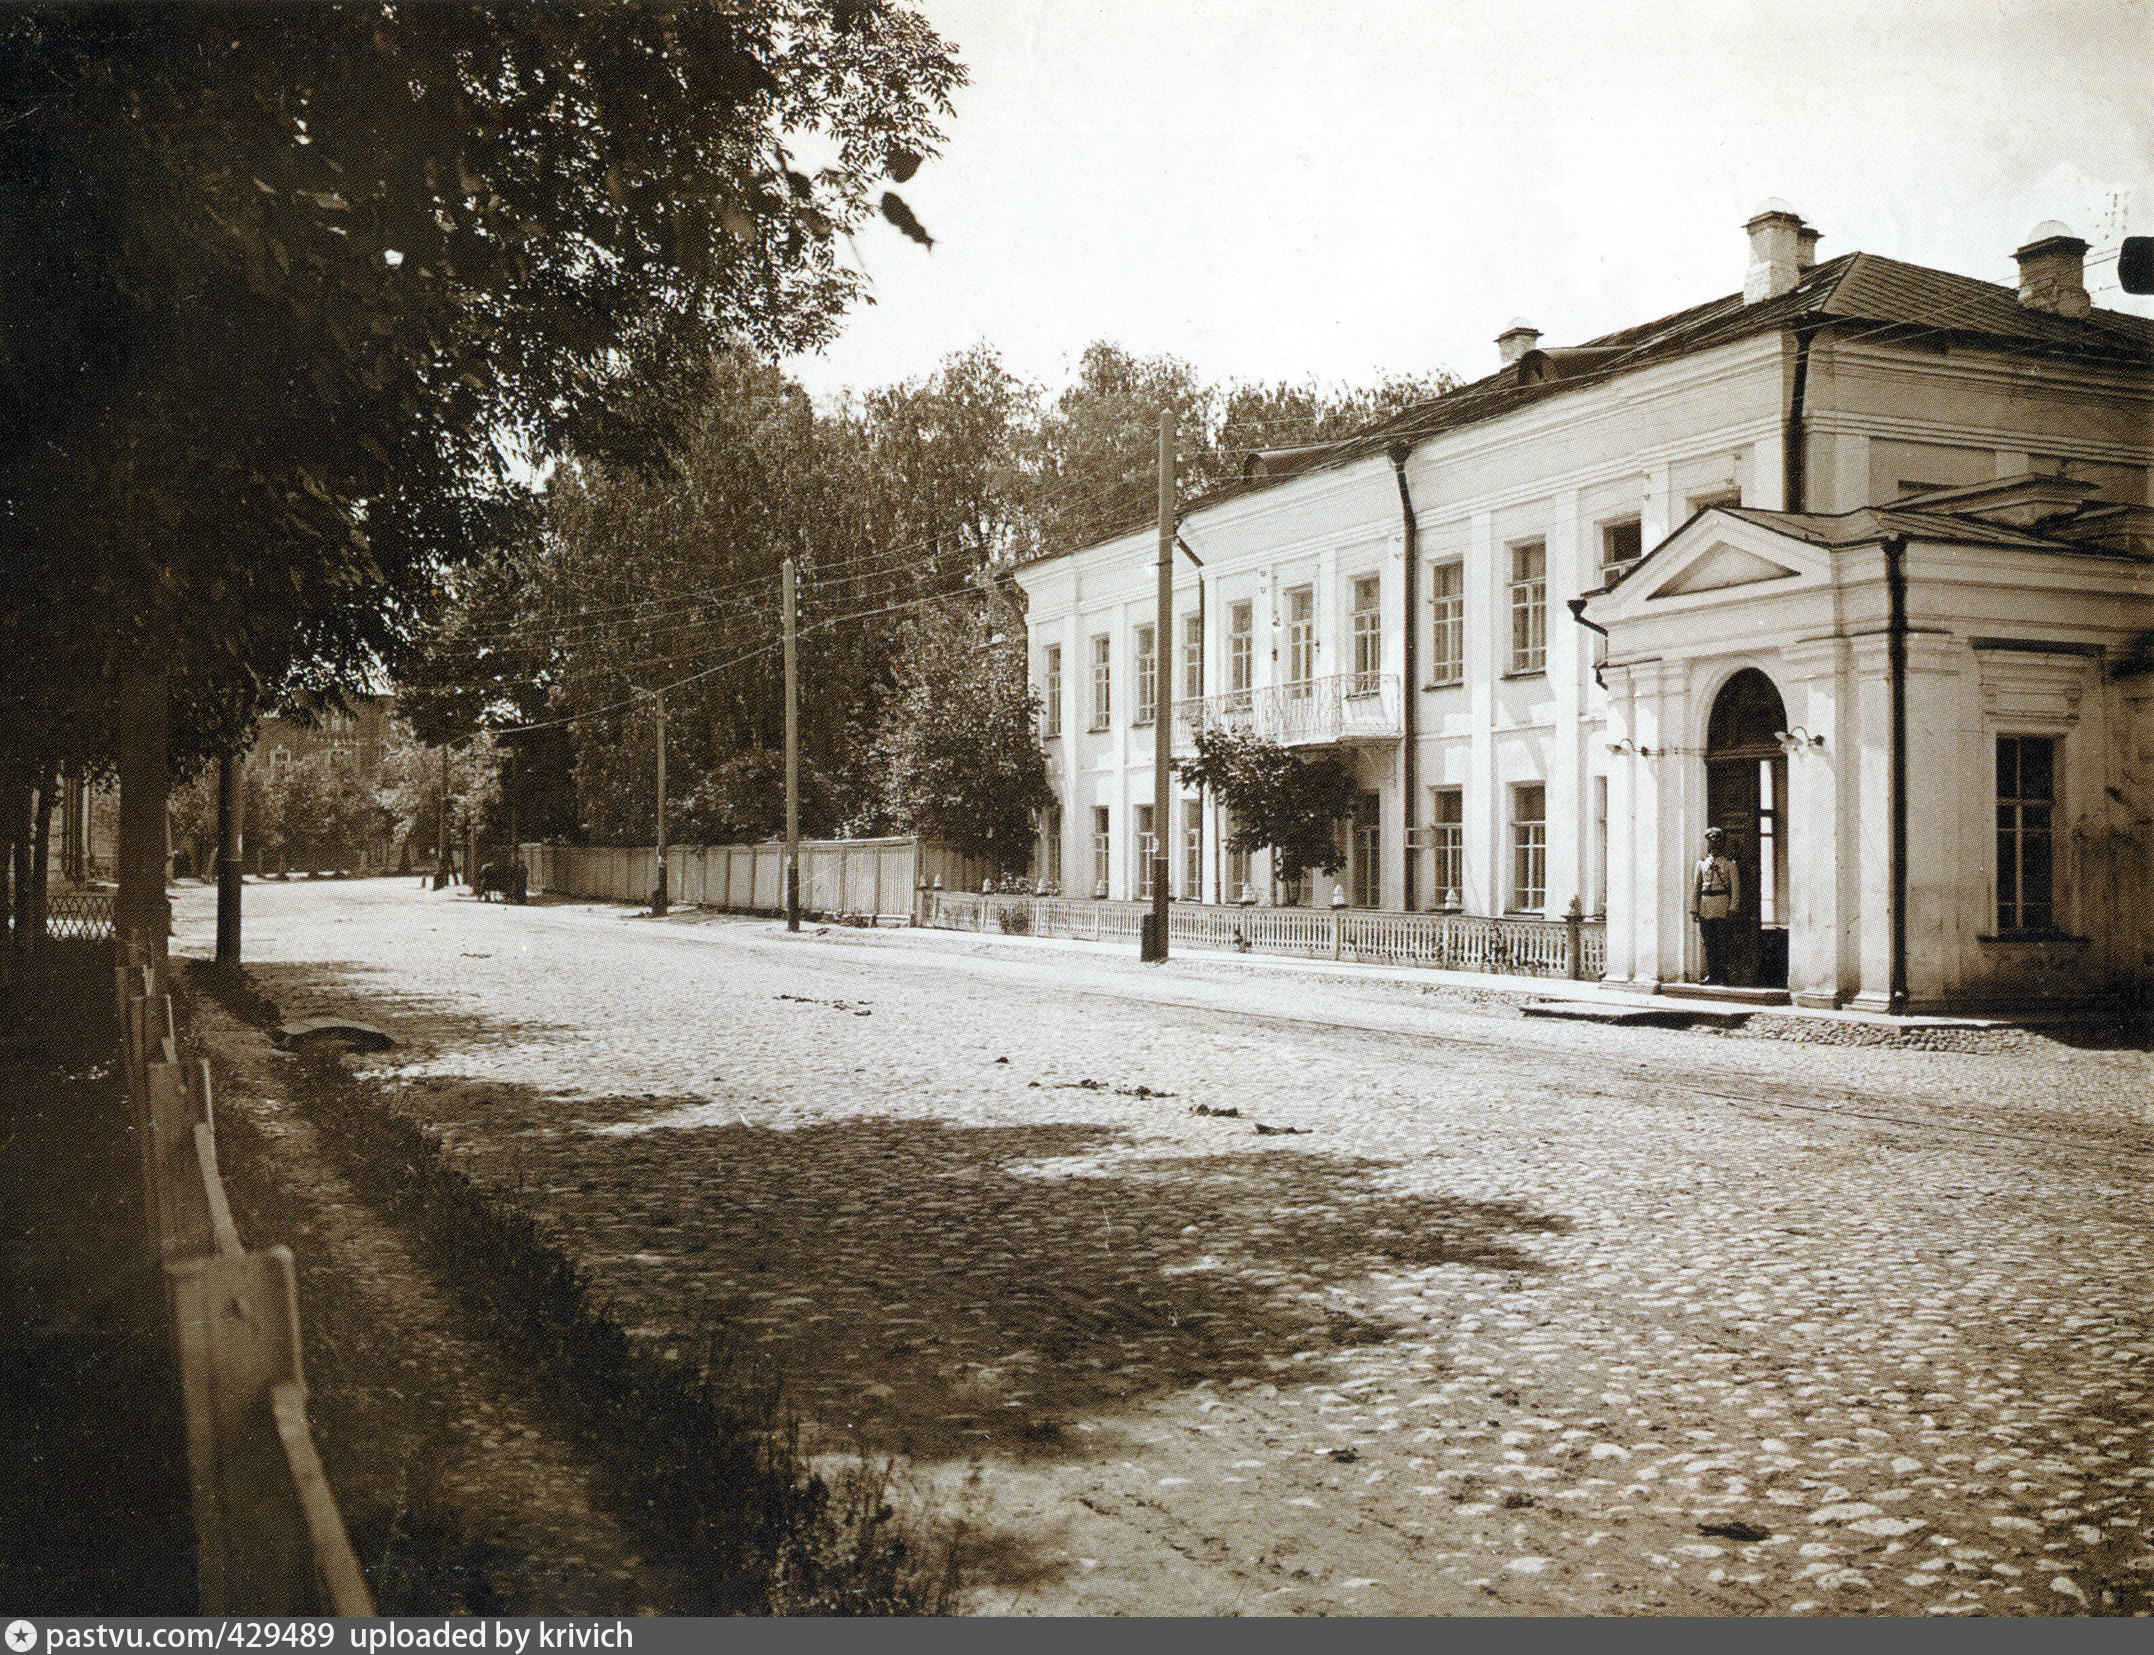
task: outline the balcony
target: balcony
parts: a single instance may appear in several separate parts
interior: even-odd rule
[[[1250,732],[1288,746],[1397,741],[1403,735],[1400,684],[1395,673],[1347,673],[1175,702],[1174,750],[1194,751],[1197,730],[1224,726]]]

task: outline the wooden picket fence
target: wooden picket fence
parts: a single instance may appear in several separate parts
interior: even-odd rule
[[[214,1102],[208,1063],[181,1063],[161,954],[131,940],[121,950],[115,972],[124,1070],[141,1157],[151,1263],[162,1269],[183,1399],[197,1544],[200,1614],[373,1616],[374,1606],[316,1453],[306,1414],[293,1254],[282,1244],[249,1252],[236,1232],[217,1165]]]

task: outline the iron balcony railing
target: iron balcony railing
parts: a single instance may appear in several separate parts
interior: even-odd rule
[[[1343,673],[1175,702],[1174,746],[1180,751],[1194,750],[1197,731],[1218,726],[1245,731],[1288,745],[1397,740],[1404,734],[1399,676],[1387,673]]]

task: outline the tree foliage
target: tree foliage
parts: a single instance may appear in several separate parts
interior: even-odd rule
[[[1022,643],[1005,632],[992,632],[989,615],[932,610],[907,624],[899,645],[900,682],[874,746],[874,790],[858,825],[870,832],[911,832],[988,862],[1001,875],[1020,873],[1029,865],[1035,836],[1034,813],[1054,802],[1036,733],[1040,701],[1024,678]]]
[[[880,184],[932,152],[960,70],[917,14],[888,0],[754,0],[689,8],[623,3],[38,5],[0,13],[0,360],[0,508],[13,590],[0,627],[0,743],[101,762],[129,672],[150,665],[171,684],[180,759],[233,745],[257,712],[286,692],[356,685],[396,661],[451,571],[524,531],[508,452],[577,450],[622,465],[649,464],[693,390],[702,344],[737,337],[773,352],[822,340],[858,284],[833,258],[833,242],[876,207]],[[834,159],[804,172],[788,148],[813,133]]]
[[[981,595],[998,572],[1040,550],[1127,527],[1134,502],[1153,508],[1158,411],[1170,408],[1189,433],[1181,470],[1185,498],[1238,474],[1244,442],[1332,437],[1446,382],[1397,378],[1365,390],[1205,384],[1187,364],[1094,344],[1073,383],[1057,395],[1012,373],[985,344],[947,358],[931,374],[820,406],[747,348],[710,352],[666,466],[631,467],[578,456],[554,475],[534,534],[499,571],[465,576],[459,601],[405,682],[400,702],[429,741],[491,727],[505,745],[563,731],[575,750],[573,817],[589,838],[648,842],[655,828],[655,690],[666,688],[670,838],[763,838],[782,821],[779,569],[790,558],[798,569],[804,830],[951,832],[970,845],[983,822],[997,858],[1014,858],[1031,829],[1009,797],[1044,802],[1027,784],[1008,792],[1031,731],[1014,713],[1026,692],[1022,654],[974,649],[993,631],[1021,635],[1022,615]],[[1000,733],[966,753],[962,725],[982,716]]]
[[[1306,869],[1335,874],[1346,862],[1337,824],[1353,812],[1358,785],[1352,766],[1332,755],[1306,760],[1275,740],[1228,726],[1212,725],[1198,731],[1194,755],[1175,762],[1174,771],[1183,785],[1202,788],[1221,800],[1234,824],[1226,846],[1235,853],[1271,850],[1280,868],[1293,876]]]

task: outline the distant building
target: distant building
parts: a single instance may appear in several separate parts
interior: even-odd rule
[[[1355,907],[1559,917],[1574,899],[1605,922],[1609,980],[1645,988],[1684,984],[1702,964],[1685,893],[1706,825],[1722,826],[1745,877],[1737,953],[1744,983],[1809,1005],[1920,1009],[2066,1004],[2154,977],[2148,827],[2154,816],[2154,532],[2147,507],[2154,448],[2154,322],[2093,308],[2082,275],[2086,244],[2047,223],[2018,252],[2018,290],[1858,252],[1816,263],[1817,232],[1771,201],[1747,225],[1751,254],[1742,292],[1577,346],[1547,348],[1523,321],[1501,334],[1499,371],[1338,443],[1250,455],[1241,479],[1187,507],[1169,633],[1158,635],[1154,528],[1046,557],[1019,569],[1057,803],[1042,825],[1041,872],[1075,892],[1144,895],[1146,847],[1165,830],[1176,897],[1329,903],[1332,882],[1285,885],[1262,857],[1229,857],[1220,809],[1177,787],[1172,821],[1153,823],[1152,720],[1172,716],[1177,754],[1210,722],[1350,756],[1363,786],[1339,883]]]

